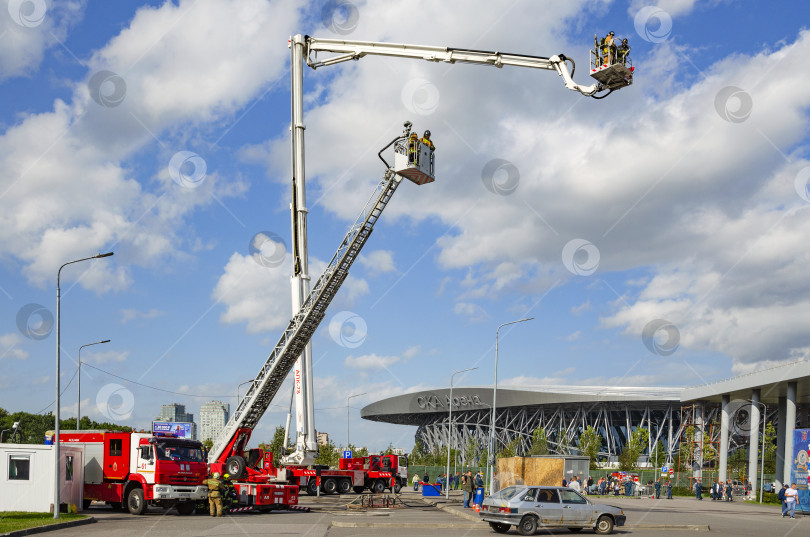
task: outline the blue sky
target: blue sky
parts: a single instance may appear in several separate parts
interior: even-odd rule
[[[410,450],[415,429],[360,421],[359,408],[380,398],[448,385],[453,370],[480,368],[456,379],[456,385],[491,385],[497,325],[525,317],[536,319],[501,330],[499,386],[682,386],[708,382],[787,360],[806,359],[810,343],[805,321],[810,294],[805,283],[808,190],[806,61],[810,38],[797,15],[803,4],[673,0],[654,2],[465,2],[463,10],[449,3],[334,2],[209,0],[167,2],[4,0],[0,19],[0,407],[37,413],[54,400],[55,331],[39,324],[55,314],[56,271],[63,262],[113,250],[115,257],[68,266],[62,273],[62,384],[72,381],[79,346],[107,338],[112,342],[83,350],[81,359],[97,369],[82,369],[82,414],[147,427],[164,403],[179,402],[195,413],[210,398],[234,403],[238,384],[256,375],[290,316],[289,35],[298,33],[327,38],[414,43],[543,55],[563,53],[577,61],[576,81],[586,84],[588,48],[610,29],[630,40],[635,84],[599,102],[566,90],[555,72],[374,58],[304,72],[310,276],[316,279],[383,173],[376,154],[410,119],[418,130],[430,129],[437,145],[437,181],[427,186],[401,185],[314,339],[316,427],[345,444],[346,396],[368,392],[352,400],[352,441],[378,450],[392,443]],[[287,254],[264,267],[251,256],[250,243],[260,233],[282,237]],[[514,190],[485,189],[485,166],[499,158],[512,164]],[[287,385],[263,419],[254,438],[264,441],[284,419],[290,396]],[[76,415],[75,378],[61,400],[63,417]],[[197,154],[203,169],[169,164],[181,150]],[[491,180],[502,189],[508,174],[503,168]]]

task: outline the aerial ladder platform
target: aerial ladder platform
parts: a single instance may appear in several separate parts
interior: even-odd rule
[[[290,321],[273,350],[251,384],[209,452],[208,459],[212,472],[228,473],[233,480],[254,483],[266,483],[277,479],[271,453],[264,454],[257,450],[245,450],[251,434],[273,399],[301,353],[324,318],[326,310],[348,275],[350,268],[368,239],[374,226],[404,177],[419,185],[434,181],[434,165],[432,149],[425,149],[421,141],[411,139],[411,122],[406,122],[404,132],[380,151],[379,156],[387,166],[382,178],[362,211],[349,230],[321,276],[317,281],[298,312]],[[393,167],[388,165],[381,153],[395,144],[395,161]]]

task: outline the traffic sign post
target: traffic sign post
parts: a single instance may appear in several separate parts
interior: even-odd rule
[[[350,450],[344,450],[343,453],[343,457],[344,459],[348,459],[352,458],[352,451]]]

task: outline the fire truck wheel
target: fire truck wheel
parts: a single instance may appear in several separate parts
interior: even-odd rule
[[[398,482],[396,482],[393,489],[393,492],[397,494],[400,493],[402,487],[400,483]]]
[[[130,513],[134,515],[142,515],[145,511],[147,506],[142,488],[137,487],[130,490],[127,496],[127,507]]]
[[[240,479],[243,475],[245,471],[246,466],[246,462],[244,458],[240,456],[233,456],[226,459],[226,471],[229,475],[231,480],[236,480]]]
[[[348,494],[352,489],[352,485],[350,479],[340,479],[337,484],[338,492],[340,494]]]
[[[307,493],[308,494],[313,496],[317,495],[317,490],[318,488],[316,482],[316,478],[313,477],[308,481],[306,489]]]
[[[323,481],[322,487],[325,494],[334,494],[337,490],[337,484],[335,480],[336,479],[328,478]]]
[[[364,486],[355,486],[354,485],[353,490],[356,494],[361,494],[364,492],[365,488]]]
[[[175,505],[177,511],[179,515],[184,516],[189,515],[193,513],[195,509],[195,503],[188,501],[186,502],[181,502]]]
[[[373,492],[378,493],[382,493],[385,491],[386,487],[385,481],[381,479],[377,479],[379,480],[376,480],[373,486]]]

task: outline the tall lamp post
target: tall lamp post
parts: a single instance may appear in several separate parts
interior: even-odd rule
[[[77,379],[78,385],[77,408],[77,424],[76,426],[77,430],[81,430],[80,423],[81,416],[80,407],[81,398],[80,391],[81,367],[81,350],[86,347],[94,345],[101,344],[109,343],[111,341],[109,339],[83,345],[79,348],[78,355],[78,366]]]
[[[450,471],[449,473],[450,465],[450,455],[451,449],[453,428],[452,427],[453,385],[453,380],[455,375],[461,373],[478,369],[478,367],[470,368],[456,371],[451,375],[450,390],[449,415],[448,422],[448,446],[447,465],[445,477],[446,489],[446,498],[449,499],[449,492],[450,488],[449,483]]]
[[[60,519],[59,509],[60,503],[60,451],[59,447],[60,435],[60,349],[61,342],[60,325],[61,318],[60,313],[60,283],[61,271],[65,266],[87,260],[108,257],[113,255],[113,252],[109,252],[68,262],[60,266],[57,275],[57,306],[56,327],[56,375],[55,422],[54,449],[55,455],[54,470],[54,519]]]
[[[490,468],[490,481],[489,485],[490,491],[490,495],[494,495],[494,480],[495,458],[494,447],[495,443],[496,407],[497,385],[498,359],[498,348],[499,332],[502,327],[514,324],[529,321],[535,319],[533,318],[525,318],[518,320],[501,324],[496,331],[495,354],[495,366],[493,390],[493,396],[491,422],[490,430],[489,457],[492,461]]]
[[[369,392],[364,392],[357,394],[351,395],[347,397],[347,443],[346,450],[351,449],[349,448],[350,440],[350,418],[349,409],[350,411],[349,403],[350,399],[367,394]]]

